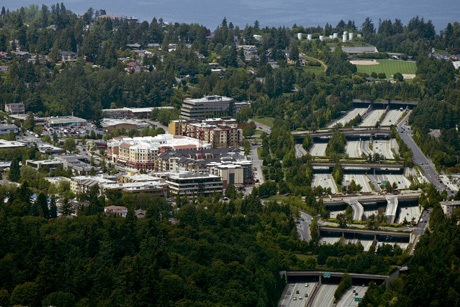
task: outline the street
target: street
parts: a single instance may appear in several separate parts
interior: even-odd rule
[[[454,194],[447,187],[439,178],[439,176],[431,160],[426,157],[415,142],[412,137],[412,132],[410,126],[406,125],[410,112],[403,118],[397,126],[397,131],[401,138],[408,147],[412,150],[414,163],[419,165],[422,169],[424,174],[428,181],[434,185],[438,191],[447,190],[449,196]]]
[[[299,234],[300,240],[302,240],[308,242],[311,240],[310,227],[313,217],[307,214],[306,212],[300,211],[300,219],[297,224],[297,229]]]

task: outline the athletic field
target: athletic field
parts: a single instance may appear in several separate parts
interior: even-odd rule
[[[392,75],[399,72],[404,75],[414,75],[416,71],[416,63],[411,61],[392,60],[386,59],[370,60],[362,60],[352,61],[357,67],[358,72],[362,73],[366,73],[370,75],[373,72],[378,73],[385,73],[387,78],[391,78]]]

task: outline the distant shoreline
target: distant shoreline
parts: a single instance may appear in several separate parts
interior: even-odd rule
[[[154,17],[158,19],[162,18],[166,22],[173,22],[203,25],[213,31],[225,18],[235,26],[243,28],[247,25],[253,25],[257,19],[261,27],[293,27],[294,24],[306,27],[323,27],[327,24],[336,25],[342,20],[346,21],[353,20],[358,29],[367,17],[371,18],[377,29],[380,20],[388,20],[400,19],[403,24],[407,24],[409,20],[418,16],[427,20],[431,20],[437,32],[444,29],[449,22],[460,21],[460,7],[457,0],[440,0],[435,6],[430,0],[421,0],[415,8],[411,0],[390,0],[385,2],[358,0],[350,3],[337,0],[322,1],[318,0],[273,0],[269,1],[261,0],[254,0],[249,2],[224,0],[217,1],[211,0],[204,0],[199,2],[188,0],[134,0],[127,5],[126,1],[116,0],[102,0],[97,2],[85,0],[63,0],[64,5],[74,13],[83,14],[91,7],[95,10],[104,9],[110,14],[122,16],[135,17],[141,22],[146,21],[150,23]],[[56,0],[44,0],[40,1],[28,0],[4,0],[2,4],[6,9],[15,10],[35,4],[40,8],[43,3],[50,8],[56,4]]]

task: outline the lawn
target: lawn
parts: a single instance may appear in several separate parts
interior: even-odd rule
[[[253,121],[257,123],[257,122],[262,124],[265,125],[270,126],[268,127],[273,128],[274,122],[274,118],[272,117],[258,117],[251,119],[248,121]]]
[[[305,72],[311,72],[315,74],[315,75],[319,75],[324,74],[324,67],[320,66],[305,66],[303,68]]]
[[[398,72],[402,74],[415,74],[416,70],[416,63],[409,61],[394,60],[384,59],[375,60],[380,64],[376,65],[356,65],[358,72],[362,73],[366,73],[370,75],[372,72],[379,73],[386,73],[387,78],[391,78],[392,75]]]

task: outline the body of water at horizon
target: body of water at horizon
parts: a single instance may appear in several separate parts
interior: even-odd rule
[[[353,20],[358,29],[367,17],[371,18],[377,28],[380,19],[399,19],[406,25],[411,18],[418,16],[433,22],[437,31],[443,30],[449,22],[460,22],[460,0],[440,0],[436,1],[424,0],[389,0],[385,1],[365,0],[346,1],[334,0],[256,0],[249,1],[239,0],[137,0],[130,1],[110,0],[89,1],[85,0],[65,0],[57,1],[44,0],[40,1],[28,0],[2,0],[0,5],[10,10],[15,10],[21,7],[27,7],[33,4],[40,7],[43,3],[49,7],[54,4],[63,2],[67,9],[81,15],[91,7],[95,10],[104,9],[109,14],[138,18],[141,21],[145,20],[149,22],[154,18],[161,18],[167,22],[192,23],[203,25],[213,30],[221,23],[224,17],[235,25],[241,28],[248,24],[252,25],[257,19],[262,27],[277,27],[282,26],[291,27],[295,24],[307,27],[314,26],[323,26],[328,23],[334,26],[341,20]]]

